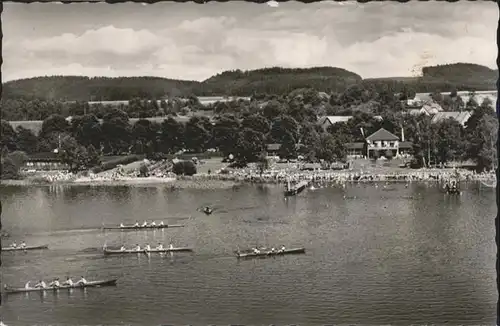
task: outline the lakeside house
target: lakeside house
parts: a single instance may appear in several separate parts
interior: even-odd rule
[[[28,159],[24,163],[22,170],[27,171],[33,170],[52,171],[56,171],[67,170],[69,167],[61,161],[60,157],[57,153],[49,152],[42,152],[28,155]]]
[[[378,156],[386,156],[388,151],[390,151],[393,157],[397,157],[408,156],[412,148],[412,142],[404,142],[404,135],[401,140],[397,136],[383,128],[380,128],[379,130],[365,138],[365,142],[358,142],[346,144],[347,153],[350,158],[358,158],[365,157],[369,159],[374,156],[374,152],[377,152]]]
[[[279,151],[281,147],[281,144],[277,143],[271,143],[266,145],[266,156],[271,157],[275,156],[279,156]]]
[[[335,123],[344,122],[344,123],[348,121],[353,117],[351,116],[324,116],[326,117],[321,117],[319,120],[319,124],[322,126],[323,130],[327,130],[330,126],[334,125]]]
[[[349,121],[349,120],[353,118],[353,116],[326,116],[322,117],[318,117],[318,123],[325,131],[331,126],[337,123],[345,123]],[[375,119],[380,121],[383,120],[382,116],[374,116],[374,120]]]
[[[455,120],[459,123],[464,127],[472,115],[469,111],[463,111],[461,112],[440,112],[434,115],[431,121],[431,123],[437,123],[445,120],[450,118]]]
[[[425,104],[420,106],[413,106],[409,109],[405,111],[406,114],[414,116],[422,115],[431,116],[444,111],[444,110],[440,104],[433,102],[429,102]]]

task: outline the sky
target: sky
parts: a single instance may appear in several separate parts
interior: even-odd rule
[[[237,69],[246,70],[277,66],[297,68],[320,66],[332,66],[347,69],[365,78],[411,76],[420,74],[422,66],[462,62],[476,63],[496,69],[497,44],[496,39],[499,11],[495,2],[478,1],[442,2],[379,2],[367,3],[326,1],[309,4],[291,1],[277,5],[237,2],[199,4],[167,2],[148,5],[136,3],[113,4],[5,3],[2,15],[3,49],[2,81],[39,76],[60,75],[105,76],[155,76],[168,78],[201,81],[223,71]]]

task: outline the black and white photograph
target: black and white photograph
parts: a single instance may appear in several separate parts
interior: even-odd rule
[[[495,228],[498,157],[497,69],[499,8],[495,1],[369,2],[229,1],[225,2],[91,3],[2,3],[2,77],[0,147],[1,284],[0,325],[148,325],[297,325],[306,326],[335,325],[498,325]]]

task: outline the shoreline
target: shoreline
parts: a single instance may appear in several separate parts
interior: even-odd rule
[[[441,182],[451,178],[456,178],[462,182],[482,182],[488,184],[496,184],[496,177],[495,173],[479,174],[464,170],[445,171],[441,170],[421,169],[422,170],[383,173],[343,171],[288,171],[284,170],[268,171],[261,174],[255,171],[234,170],[233,173],[221,174],[199,174],[192,176],[164,176],[132,177],[128,176],[112,177],[93,176],[81,177],[67,173],[60,173],[53,175],[41,175],[18,180],[2,180],[0,184],[8,186],[64,185],[79,186],[129,186],[170,185],[172,189],[219,189],[230,188],[246,184],[283,184],[288,180],[293,182],[304,181],[309,181],[315,184],[376,183],[381,182],[391,183],[432,182]]]

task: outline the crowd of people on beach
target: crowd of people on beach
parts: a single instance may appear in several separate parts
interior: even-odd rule
[[[188,180],[195,183],[204,182],[228,181],[242,183],[246,182],[275,184],[287,182],[311,181],[322,183],[332,183],[341,184],[349,182],[376,182],[380,181],[393,182],[441,181],[452,178],[462,181],[485,181],[496,180],[496,176],[493,172],[487,173],[482,173],[461,169],[429,169],[409,170],[377,173],[360,170],[355,171],[351,169],[345,170],[300,170],[294,165],[290,165],[278,167],[274,166],[266,170],[260,170],[256,165],[250,165],[246,168],[238,169],[229,169],[225,168],[208,173],[201,173],[191,177],[178,177],[166,168],[164,164],[151,164],[149,179],[168,179],[168,181],[176,180]],[[44,173],[36,176],[35,180],[48,183],[69,182],[81,183],[92,182],[132,181],[141,179],[137,169],[126,170],[120,166],[112,170],[96,174],[89,172],[84,175],[77,175],[67,172]]]

